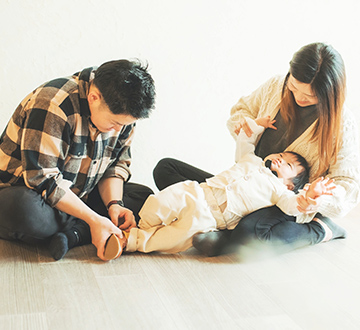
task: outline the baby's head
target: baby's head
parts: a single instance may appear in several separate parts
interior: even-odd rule
[[[288,189],[294,191],[296,194],[309,180],[309,176],[310,168],[305,158],[294,152],[288,151],[283,153],[275,154],[271,154],[267,156],[264,160],[266,165],[277,177],[282,178]]]

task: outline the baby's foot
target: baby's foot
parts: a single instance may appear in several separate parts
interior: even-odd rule
[[[119,237],[114,234],[112,234],[107,240],[105,244],[104,254],[104,258],[107,260],[112,260],[118,258],[122,253],[126,246],[127,240],[124,234],[122,239],[118,238]]]

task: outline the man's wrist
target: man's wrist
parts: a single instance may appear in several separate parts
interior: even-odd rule
[[[107,205],[106,207],[108,211],[109,209],[112,205],[121,205],[119,206],[124,207],[124,202],[121,200],[111,200]]]

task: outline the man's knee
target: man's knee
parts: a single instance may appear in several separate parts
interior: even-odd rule
[[[49,220],[54,217],[54,211],[43,199],[36,191],[23,186],[15,186],[0,190],[0,207],[1,211],[0,218],[0,224],[2,232],[2,236],[6,235],[15,236],[21,235],[26,233],[30,235],[37,235],[39,232],[39,237],[42,236],[40,233],[50,229],[52,235],[58,228],[54,219],[53,228],[49,228]]]
[[[145,200],[149,195],[154,194],[153,190],[147,186],[135,183],[126,183],[124,186],[124,198],[131,198],[136,199]]]
[[[30,215],[33,211],[36,212],[36,208],[39,203],[39,199],[42,197],[34,191],[26,187],[22,186],[15,186],[0,190],[0,198],[1,218],[6,218],[13,222],[15,218],[23,219]]]

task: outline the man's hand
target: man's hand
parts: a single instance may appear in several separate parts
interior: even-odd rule
[[[104,252],[105,244],[110,235],[114,234],[120,238],[124,237],[123,236],[122,231],[118,228],[106,217],[98,216],[94,222],[90,226],[91,235],[92,239],[92,243],[97,249],[97,254],[100,259],[105,260],[104,256]]]
[[[112,222],[115,226],[120,228],[121,230],[128,231],[132,228],[136,227],[136,223],[135,218],[132,211],[128,209],[117,204],[112,204],[114,205],[111,205],[108,212],[111,220]]]

